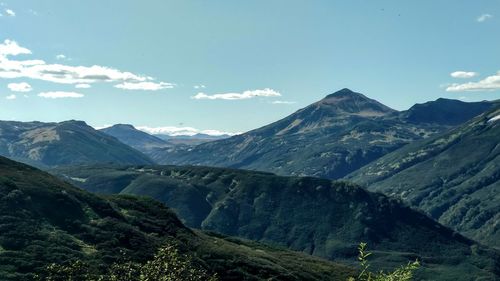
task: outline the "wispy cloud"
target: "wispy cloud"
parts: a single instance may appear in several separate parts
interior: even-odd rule
[[[16,14],[13,10],[9,9],[5,9],[5,13],[7,16],[11,16],[12,17],[16,16]]]
[[[65,60],[67,58],[66,55],[63,54],[59,54],[54,57],[58,60]]]
[[[118,84],[114,86],[114,87],[122,89],[131,90],[145,90],[154,91],[173,88],[175,84],[163,82],[155,83],[157,82],[140,82],[136,83],[124,82],[125,83]]]
[[[280,93],[274,90],[269,88],[264,88],[266,89],[248,90],[241,93],[225,93],[209,95],[200,92],[196,95],[190,98],[195,99],[199,100],[202,99],[214,100],[218,99],[227,100],[236,100],[249,99],[257,97],[280,97],[281,95]]]
[[[446,89],[446,91],[451,92],[477,91],[489,91],[500,90],[500,70],[495,74],[487,77],[479,81],[475,82],[461,83],[463,84],[456,83],[449,85]]]
[[[157,127],[141,126],[137,126],[136,128],[147,133],[155,135],[161,134],[165,135],[174,136],[193,136],[197,134],[204,134],[214,136],[233,135],[240,134],[240,132],[234,133],[211,129],[205,130],[198,129],[191,127],[177,127],[173,126]]]
[[[173,87],[174,83],[156,82],[154,78],[125,71],[121,71],[110,67],[96,65],[90,66],[73,66],[62,64],[49,64],[42,60],[14,60],[10,59],[11,56],[24,55],[28,55],[32,53],[29,49],[20,46],[17,42],[10,40],[5,40],[0,46],[0,78],[10,79],[17,78],[28,78],[62,84],[89,84],[101,82],[120,83],[115,86],[122,89],[156,90]]]
[[[69,98],[80,98],[84,97],[84,95],[80,93],[72,92],[56,91],[53,91],[49,92],[43,92],[38,94],[39,97],[52,99]]]
[[[14,94],[13,94],[6,96],[6,99],[9,100],[13,100],[17,98],[18,97]]]
[[[480,15],[477,19],[476,18],[477,22],[484,22],[489,19],[493,18],[493,15],[489,14],[484,14]]]
[[[75,88],[91,88],[91,85],[89,84],[77,84],[76,83]]]
[[[17,92],[28,92],[32,91],[32,89],[31,85],[25,82],[20,82],[22,83],[10,83],[6,86],[12,91]]]
[[[457,71],[450,73],[450,76],[454,78],[458,78],[465,79],[472,78],[478,75],[478,73],[476,72],[458,71]]]
[[[198,85],[194,85],[193,88],[196,89],[202,89],[206,88],[206,86],[202,84]]]
[[[296,104],[296,102],[294,101],[286,101],[279,100],[271,102],[271,104],[283,104],[287,105],[292,104]]]
[[[9,56],[16,56],[22,54],[31,54],[31,52],[29,49],[19,46],[17,42],[7,39],[2,43],[0,43],[0,59],[7,59],[4,57]]]

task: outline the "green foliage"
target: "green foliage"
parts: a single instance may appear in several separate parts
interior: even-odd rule
[[[477,244],[478,251],[472,251],[475,243],[439,224],[420,212],[408,208],[398,200],[380,194],[368,192],[355,184],[308,177],[283,177],[268,173],[224,168],[203,167],[149,166],[136,167],[132,166],[86,166],[55,169],[58,174],[88,179],[84,182],[73,182],[83,188],[97,191],[94,187],[101,186],[108,192],[111,185],[122,193],[153,197],[171,207],[188,226],[273,244],[331,260],[350,262],[355,255],[358,241],[367,241],[378,254],[372,257],[372,266],[377,269],[392,268],[410,259],[419,259],[425,261],[425,266],[417,273],[420,279],[431,279],[438,275],[441,280],[467,280],[476,275],[491,279],[499,267],[499,259],[495,252]]]
[[[90,271],[89,266],[80,261],[76,261],[66,265],[51,264],[45,269],[45,273],[35,278],[40,281],[216,281],[219,279],[214,275],[209,274],[204,270],[194,264],[189,256],[180,254],[174,245],[167,245],[160,248],[152,260],[150,260],[143,264],[129,261],[119,263],[115,263],[110,266],[108,271],[102,274],[94,274]]]
[[[179,254],[172,257],[170,251],[157,253],[159,261],[167,259],[170,265],[173,261],[180,274],[198,276],[196,268],[204,268],[218,274],[222,281],[247,280],[257,281],[270,279],[292,281],[344,280],[355,271],[346,266],[312,257],[307,255],[230,238],[206,234],[186,228],[171,210],[161,203],[150,199],[127,195],[100,196],[92,194],[67,184],[48,174],[22,164],[0,157],[0,281],[32,281],[34,273],[40,273],[50,265],[49,269],[66,277],[59,280],[98,280],[98,276],[114,276],[119,279],[108,281],[124,281],[145,272],[154,273],[154,269],[169,270],[173,269],[159,266],[154,257],[160,246],[172,243],[178,246]],[[193,258],[192,262],[186,263],[185,255]],[[53,280],[58,281],[57,275],[51,275]],[[196,266],[194,272],[190,265]]]
[[[410,262],[406,265],[396,269],[391,272],[387,272],[381,271],[374,273],[370,271],[370,265],[367,258],[373,254],[367,251],[367,243],[361,242],[358,248],[359,253],[358,260],[360,262],[361,270],[357,278],[351,277],[347,281],[409,281],[413,280],[414,272],[416,270],[420,267],[419,261]]]

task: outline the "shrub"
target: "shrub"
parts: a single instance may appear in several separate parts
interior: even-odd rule
[[[349,277],[348,281],[410,281],[413,279],[413,275],[414,271],[420,267],[418,260],[410,262],[406,265],[399,268],[391,272],[387,272],[379,271],[378,273],[374,273],[369,270],[370,266],[368,262],[368,257],[372,254],[369,252],[367,252],[367,244],[362,242],[358,248],[359,253],[358,257],[361,267],[361,271],[357,278],[353,277]]]
[[[214,275],[210,275],[204,270],[193,264],[191,258],[186,255],[180,254],[176,248],[172,245],[167,245],[160,248],[153,259],[143,264],[132,262],[123,262],[114,264],[103,274],[97,274],[90,272],[89,266],[80,261],[73,262],[68,265],[61,265],[53,264],[48,266],[45,273],[36,278],[40,281],[216,281],[219,279]]]

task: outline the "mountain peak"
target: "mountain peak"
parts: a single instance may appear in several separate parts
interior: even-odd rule
[[[137,130],[133,125],[129,124],[116,124],[108,128],[124,129],[133,130]]]
[[[344,88],[340,90],[326,96],[324,99],[334,98],[343,97],[349,97],[360,96],[364,97],[364,95],[355,92],[347,88]]]
[[[371,99],[360,93],[355,92],[347,88],[345,88],[326,96],[326,97],[315,104],[317,104],[334,109],[337,113],[341,112],[350,114],[354,114],[364,116],[380,116],[395,112],[396,111],[386,106],[375,100]]]
[[[77,120],[73,120],[73,119],[71,120],[63,121],[58,124],[63,125],[72,125],[80,127],[89,127],[87,123],[85,121]]]

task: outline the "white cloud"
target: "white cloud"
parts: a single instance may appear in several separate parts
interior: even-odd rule
[[[493,15],[489,14],[484,14],[480,15],[477,19],[476,18],[477,22],[483,22],[489,19],[493,18]]]
[[[42,60],[14,60],[9,58],[9,56],[16,56],[22,54],[32,54],[29,49],[19,46],[17,42],[10,40],[5,40],[0,46],[0,78],[10,79],[17,78],[28,78],[62,84],[88,84],[100,82],[109,82],[122,83],[123,87],[117,88],[127,88],[127,85],[134,85],[138,84],[146,87],[162,87],[164,88],[173,87],[174,84],[162,82],[154,82],[153,78],[148,76],[140,75],[104,66],[95,65],[91,66],[73,66],[61,64],[48,64]],[[139,84],[143,82],[149,82],[145,84]]]
[[[29,49],[19,46],[17,42],[7,39],[2,43],[0,43],[0,59],[2,59],[2,58],[10,55],[14,56],[22,54],[31,54],[31,52]]]
[[[294,104],[297,102],[293,101],[285,101],[277,100],[279,101],[274,101],[270,103],[272,104]]]
[[[38,94],[39,97],[46,98],[54,99],[65,98],[80,98],[84,97],[84,95],[79,93],[73,92],[55,91],[51,91],[53,92],[43,92]]]
[[[451,92],[475,91],[489,91],[500,90],[500,70],[497,73],[477,82],[471,82],[460,84],[456,83],[452,84],[446,88],[446,91]]]
[[[161,82],[158,83],[154,82],[137,82],[139,83],[123,82],[125,83],[118,84],[114,86],[114,87],[122,89],[131,90],[146,90],[155,91],[163,89],[169,89],[174,87],[175,85],[171,83]]]
[[[16,17],[16,14],[13,10],[9,9],[5,9],[5,11],[6,15],[14,17],[15,15]]]
[[[198,85],[194,85],[193,88],[196,89],[202,89],[206,88],[206,86],[202,84]]]
[[[22,83],[10,83],[6,86],[12,91],[17,92],[28,92],[32,91],[32,89],[31,85],[25,82],[20,82]]]
[[[205,99],[214,100],[218,99],[227,100],[235,100],[250,99],[256,97],[280,97],[281,95],[280,93],[274,90],[269,88],[264,88],[266,89],[248,90],[241,93],[226,93],[210,95],[201,92],[196,95],[191,97],[193,99]]]
[[[240,132],[236,133],[227,132],[216,130],[210,129],[206,130],[202,130],[190,127],[179,127],[171,126],[159,127],[137,126],[136,128],[147,133],[155,135],[161,134],[165,135],[174,136],[192,136],[198,134],[205,134],[213,136],[232,135],[240,134]]]
[[[91,85],[89,84],[77,84],[76,83],[75,88],[91,88]]]
[[[66,56],[63,54],[59,54],[55,56],[57,60],[62,60],[66,59]]]
[[[478,75],[478,73],[476,72],[458,71],[455,71],[450,74],[451,77],[456,78],[460,78],[465,79],[472,78]]]
[[[11,100],[15,99],[18,97],[16,95],[12,94],[7,96],[6,95],[6,99]]]

